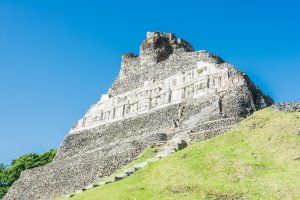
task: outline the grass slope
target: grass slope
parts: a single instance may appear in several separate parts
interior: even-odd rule
[[[274,112],[269,108],[255,113],[251,116],[242,122],[235,128],[220,136],[190,146],[183,150],[156,162],[150,164],[126,179],[89,190],[70,199],[73,200],[156,200],[160,199],[167,200],[218,199],[300,199],[300,113],[282,113]]]

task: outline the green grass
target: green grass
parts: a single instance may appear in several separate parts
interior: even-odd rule
[[[118,174],[123,172],[127,169],[131,168],[135,165],[139,163],[143,162],[150,158],[153,158],[156,153],[158,149],[155,147],[151,148],[148,148],[143,151],[142,152],[138,157],[138,158],[124,167],[118,170],[114,173],[107,177],[102,178],[99,182],[107,180],[112,177],[113,177]]]
[[[150,147],[152,148],[148,148],[141,152],[141,153],[137,158],[137,159],[133,161],[124,167],[118,170],[114,173],[109,176],[105,177],[104,177],[98,182],[102,182],[107,180],[112,177],[113,177],[118,174],[123,172],[127,169],[131,168],[135,165],[139,163],[143,162],[150,158],[153,158],[157,152],[160,147]],[[55,199],[57,200],[64,200],[63,196],[58,198]]]
[[[158,161],[150,164],[145,167],[126,179],[89,190],[70,199],[73,200],[164,200],[221,199],[276,199],[280,200],[287,199],[300,199],[300,113],[277,113],[268,108],[264,110],[257,112],[242,122],[235,128],[222,135],[190,146],[185,149]],[[152,152],[148,149],[144,155],[151,156]]]

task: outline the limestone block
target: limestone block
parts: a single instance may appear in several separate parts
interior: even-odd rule
[[[124,172],[129,175],[133,174],[136,170],[135,168],[128,168],[130,169],[126,169]]]
[[[128,174],[124,172],[123,173],[117,174],[115,177],[115,179],[116,181],[121,180],[128,176],[130,174]]]
[[[150,106],[150,99],[146,98],[148,99],[144,99],[138,102],[138,106],[139,112],[144,112],[149,110]]]
[[[91,184],[87,186],[82,189],[84,191],[91,189],[94,187],[93,184]]]
[[[159,160],[159,158],[155,157],[154,158],[150,158],[146,160],[149,164],[149,162],[154,162]]]
[[[180,103],[182,101],[183,93],[183,89],[176,89],[178,90],[173,90],[171,96],[171,103],[175,104],[176,103]]]
[[[111,177],[113,178],[109,178],[106,182],[106,184],[111,183],[116,181],[116,177]]]
[[[144,167],[149,163],[145,162],[141,162],[143,163],[139,163],[135,165],[134,166],[134,167],[136,170]]]
[[[115,119],[122,119],[124,115],[124,108],[125,110],[124,106],[119,106],[121,107],[116,108],[115,113]]]

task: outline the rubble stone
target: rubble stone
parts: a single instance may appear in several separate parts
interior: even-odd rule
[[[300,112],[300,102],[289,102],[287,103],[280,103],[272,105],[273,110],[280,112]]]

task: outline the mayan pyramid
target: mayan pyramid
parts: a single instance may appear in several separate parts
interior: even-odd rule
[[[190,43],[178,38],[172,33],[148,32],[146,39],[141,43],[139,56],[131,53],[123,55],[120,72],[114,83],[107,93],[102,95],[99,101],[90,107],[86,114],[73,126],[60,147],[54,161],[50,164],[23,172],[19,180],[15,182],[5,197],[4,200],[23,199],[29,200],[42,199],[50,199],[73,192],[95,182],[102,177],[109,175],[135,159],[141,152],[150,145],[165,140],[170,140],[175,137],[185,140],[188,144],[215,136],[222,133],[255,111],[268,106],[272,104],[272,100],[261,92],[249,79],[246,74],[239,71],[234,67],[217,56],[205,51],[195,51]],[[160,137],[163,133],[167,138]]]

